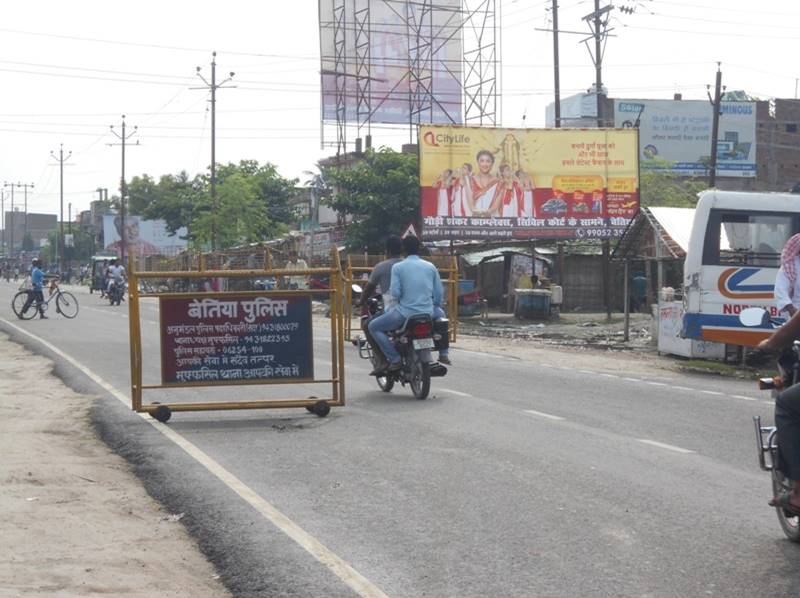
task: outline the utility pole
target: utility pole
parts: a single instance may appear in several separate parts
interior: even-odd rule
[[[717,152],[719,129],[719,119],[721,112],[722,75],[721,70],[721,63],[718,61],[718,69],[716,74],[715,91],[714,98],[712,99],[709,91],[707,91],[712,107],[713,112],[712,127],[712,133],[709,170],[709,187],[715,187],[716,181]],[[710,90],[710,85],[706,87]]]
[[[71,206],[71,202],[69,202],[68,207],[68,229],[70,234],[72,234],[72,227]]]
[[[558,27],[558,5],[557,0],[552,0],[553,32],[553,45],[554,67],[554,88],[555,110],[554,114],[555,120],[555,127],[560,129],[561,125],[560,94],[559,52]]]
[[[9,247],[9,256],[13,257],[14,251],[14,229],[16,222],[14,211],[14,183],[4,182],[3,187],[7,187],[11,189],[11,208],[10,206],[11,223]],[[8,227],[8,221],[4,224]]]
[[[18,183],[16,187],[24,189],[24,235],[23,239],[27,236],[28,232],[28,223],[27,219],[28,215],[27,206],[27,200],[28,188],[34,189],[34,183],[26,184]]]
[[[120,212],[121,228],[120,232],[121,238],[121,261],[123,265],[125,264],[126,250],[126,245],[127,241],[125,224],[126,210],[127,190],[125,172],[125,155],[126,141],[136,135],[139,127],[135,126],[132,133],[126,134],[126,128],[125,115],[122,115],[121,135],[114,130],[114,125],[110,125],[110,130],[120,141],[120,143],[110,143],[109,146],[121,145],[121,176],[120,191],[121,195],[120,202]],[[134,145],[139,145],[138,139]]]
[[[0,218],[2,221],[2,249],[4,257],[8,258],[8,255],[6,251],[6,226],[4,205],[5,193],[4,188],[0,188]]]
[[[609,14],[614,7],[610,4],[600,9],[600,0],[594,0],[594,12],[582,18],[589,26],[592,36],[584,40],[591,55],[596,69],[596,76],[595,87],[597,107],[597,126],[601,128],[604,124],[603,115],[602,65],[604,50],[604,44],[610,30],[608,27],[609,19]],[[594,52],[589,48],[588,43],[589,39],[594,39]]]
[[[66,157],[64,157],[63,144],[60,144],[59,156],[57,158],[53,151],[51,151],[51,156],[58,161],[60,169],[60,211],[59,220],[60,224],[59,241],[58,261],[60,261],[60,271],[64,272],[64,231],[63,208],[64,190],[63,192],[64,172],[64,165],[66,160],[68,160],[72,153],[71,150]]]
[[[213,215],[212,220],[212,251],[217,250],[217,231],[218,205],[216,187],[215,132],[215,114],[216,90],[225,87],[232,88],[237,86],[228,86],[224,85],[234,77],[235,73],[231,71],[228,78],[220,83],[216,83],[216,51],[212,52],[211,73],[211,82],[209,83],[202,75],[200,66],[196,66],[196,75],[206,84],[202,87],[196,87],[190,89],[208,89],[211,93],[211,179],[210,185]]]

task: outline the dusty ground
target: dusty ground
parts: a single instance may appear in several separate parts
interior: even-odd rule
[[[0,596],[83,596],[102,594],[117,596],[228,596],[215,572],[178,521],[179,515],[165,512],[149,497],[122,458],[112,454],[93,433],[87,416],[93,398],[75,394],[50,372],[53,363],[28,352],[0,334],[0,512],[2,535],[0,542]]]

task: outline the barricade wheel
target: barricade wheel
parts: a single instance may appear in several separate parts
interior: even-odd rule
[[[313,408],[313,412],[319,417],[326,417],[330,412],[330,406],[325,400],[321,400],[314,404]]]
[[[161,405],[154,410],[150,412],[150,416],[162,423],[166,423],[171,417],[172,412],[169,408],[163,405]]]

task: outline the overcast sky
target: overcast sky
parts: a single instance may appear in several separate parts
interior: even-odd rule
[[[210,120],[207,91],[189,89],[202,83],[194,74],[199,64],[208,78],[212,50],[217,50],[218,75],[234,71],[237,88],[218,91],[217,132],[217,161],[222,162],[250,159],[274,162],[285,177],[300,177],[331,150],[320,149],[318,8],[316,0],[230,0],[223,2],[172,0],[40,2],[8,2],[0,28],[0,182],[35,183],[28,205],[30,211],[58,213],[58,165],[49,155],[61,145],[73,154],[65,168],[65,217],[69,201],[75,211],[88,208],[97,187],[107,187],[111,195],[119,188],[120,148],[106,145],[117,141],[108,129],[126,113],[129,126],[138,125],[140,146],[128,150],[127,175],[203,171],[210,161]],[[707,83],[713,83],[717,60],[722,62],[724,85],[762,97],[795,97],[800,69],[796,63],[800,6],[795,0],[754,3],[750,0],[644,0],[637,2],[622,0],[616,5],[637,8],[633,16],[614,10],[615,37],[609,39],[605,55],[604,82],[612,98],[668,98],[681,91],[685,99],[705,98]],[[552,99],[552,35],[535,29],[550,27],[550,0],[497,0],[503,11],[502,41],[503,75],[502,125],[543,127],[545,107]],[[586,89],[594,80],[594,70],[581,36],[561,34],[562,95]],[[585,31],[581,17],[592,11],[592,0],[561,0],[560,25],[562,30]],[[381,129],[372,131],[375,145],[398,146],[409,137]]]

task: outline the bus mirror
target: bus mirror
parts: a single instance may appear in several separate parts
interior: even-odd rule
[[[742,325],[748,327],[768,326],[770,319],[769,314],[765,309],[758,307],[751,307],[742,310],[739,316],[739,319]]]

